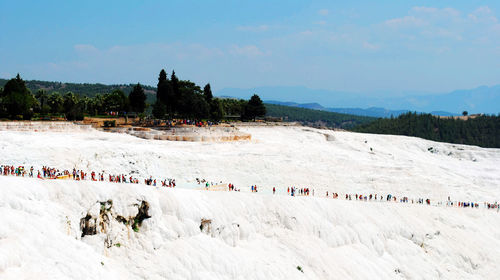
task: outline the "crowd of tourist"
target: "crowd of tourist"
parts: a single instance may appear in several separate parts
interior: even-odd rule
[[[185,119],[166,120],[162,120],[154,119],[155,120],[150,120],[150,125],[154,126],[158,126],[171,127],[187,125],[188,126],[204,127],[216,125],[218,124],[217,122],[209,121],[204,121]]]
[[[299,195],[304,196],[309,196],[310,194],[310,192],[309,188],[304,188],[288,187],[287,190],[287,194],[291,196],[295,196]],[[273,195],[275,192],[275,188],[273,188]],[[313,197],[314,195],[314,189],[313,191]],[[327,191],[327,195],[328,197],[328,193]]]
[[[41,170],[37,170],[37,179],[59,179],[74,180],[78,181],[82,180],[103,181],[117,183],[126,183],[139,184],[140,180],[135,177],[123,174],[108,174],[105,176],[105,171],[100,172],[90,171],[90,178],[87,172],[73,168],[72,171],[66,170],[60,170],[56,168],[52,168],[44,165]],[[34,167],[32,166],[28,170],[23,166],[16,167],[12,165],[0,165],[0,170],[2,170],[2,175],[6,176],[10,175],[34,178]],[[176,185],[175,179],[167,179],[169,178],[160,181],[162,187],[175,187]],[[158,180],[151,177],[143,180],[145,185],[156,186]]]
[[[407,196],[403,196],[398,199],[397,197],[391,194],[384,195],[376,194],[345,194],[345,200],[366,201],[377,201],[394,202],[414,204],[420,204],[431,205],[431,200],[428,198],[418,198],[412,199]],[[452,201],[449,196],[448,199],[444,205],[452,207],[469,208],[479,208],[481,204],[476,202],[468,201],[469,202],[457,201]],[[313,197],[315,192],[314,189],[310,190],[310,188],[304,188],[288,187],[286,191],[288,196],[308,196],[312,193]],[[483,204],[484,208],[489,209],[495,209],[500,210],[500,204],[497,202],[492,203],[490,202],[484,202]],[[325,196],[326,198],[330,198],[337,199],[340,197],[338,193],[334,192],[330,192],[326,191]],[[274,186],[271,193],[276,194],[276,188]],[[443,202],[439,202],[434,205],[438,206],[443,205]]]
[[[61,170],[46,166],[42,166],[41,170],[37,170],[37,178],[42,179],[63,179],[80,181],[80,180],[103,181],[118,183],[126,183],[139,184],[140,180],[137,178],[123,174],[108,174],[105,177],[105,171],[100,172],[90,171],[90,178],[87,172],[74,168],[71,170]],[[391,194],[384,195],[378,194],[351,194],[345,193],[344,200],[366,201],[380,201],[419,204],[431,205],[431,200],[428,198],[419,198],[411,199],[407,196],[403,196],[399,198]],[[446,202],[439,202],[434,205],[443,205],[451,207],[468,208],[479,208],[482,204],[485,209],[497,209],[499,212],[500,206],[498,202],[486,202],[480,203],[472,201],[452,201],[449,196]],[[28,169],[23,166],[5,165],[0,165],[0,171],[2,175],[7,176],[34,177],[35,168],[32,166]],[[159,181],[162,187],[167,187],[171,188],[176,187],[176,183],[175,179],[169,179],[157,180],[151,176],[148,178],[144,179],[144,184],[150,186],[160,186],[156,184]],[[289,187],[286,190],[288,196],[315,196],[315,190],[307,187],[303,188]],[[196,178],[197,184],[204,185],[206,190],[209,190],[211,186],[220,186],[221,184],[208,183],[208,180]],[[339,199],[339,194],[335,192],[330,193],[326,190],[325,198]],[[230,183],[226,186],[228,191],[240,191],[234,184]],[[258,192],[258,185],[253,185],[249,187],[252,193]],[[272,193],[276,195],[276,187],[272,187]]]

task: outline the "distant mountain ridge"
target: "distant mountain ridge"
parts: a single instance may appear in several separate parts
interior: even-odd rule
[[[305,108],[345,114],[363,116],[382,118],[396,117],[411,111],[407,110],[391,110],[383,108],[377,107],[372,107],[364,109],[360,108],[329,108],[325,107],[320,104],[316,103],[307,103],[301,104],[294,102],[283,102],[272,100],[264,101],[265,103],[295,107]],[[454,116],[459,115],[453,113],[442,111],[433,111],[429,113],[433,115],[444,116]]]
[[[355,111],[359,108],[389,108],[396,113],[400,111],[412,111],[434,113],[441,115],[451,114],[456,115],[460,114],[464,111],[471,113],[500,114],[500,85],[490,87],[484,86],[468,90],[458,90],[442,94],[413,95],[407,96],[391,96],[379,97],[353,93],[336,91],[312,89],[304,87],[258,87],[249,89],[227,88],[215,92],[217,96],[223,95],[238,98],[247,98],[256,92],[263,100],[272,100],[280,102],[289,102],[293,107],[293,103],[302,104],[312,104],[316,103],[328,108],[335,108],[350,112]],[[358,110],[358,114],[367,113]]]

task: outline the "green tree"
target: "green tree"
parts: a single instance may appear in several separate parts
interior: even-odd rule
[[[24,81],[21,78],[19,74],[17,74],[16,78],[9,80],[5,85],[3,92],[1,96],[2,100],[2,104],[6,114],[11,118],[19,119],[20,115],[23,119],[30,119],[33,114],[33,108],[37,105],[37,101],[35,98],[27,88]]]
[[[224,112],[223,107],[221,101],[217,98],[215,98],[211,100],[209,104],[210,106],[210,118],[215,121],[219,121],[223,118],[224,114]]]
[[[176,110],[177,101],[172,85],[172,81],[168,80],[167,75],[164,69],[162,69],[159,76],[158,81],[157,88],[156,103],[154,107],[157,113],[165,111],[166,114],[174,115]],[[175,76],[175,72],[173,72],[173,76],[174,82],[177,85],[178,80]],[[161,102],[165,106],[159,106]]]
[[[72,110],[75,105],[76,105],[78,101],[78,97],[73,93],[71,92],[67,92],[63,97],[63,109],[65,114],[66,114],[71,110]]]
[[[63,108],[65,116],[67,120],[83,120],[84,114],[84,101],[80,100],[74,93],[71,92],[67,92],[63,97]]]
[[[144,91],[141,85],[138,83],[131,92],[128,97],[130,105],[130,109],[134,112],[139,113],[143,113],[145,109],[146,105],[146,96]]]
[[[49,96],[45,90],[39,89],[41,90],[38,90],[35,96],[37,99],[39,103],[39,112],[43,114],[46,114],[50,112],[50,107],[48,103],[48,100]]]
[[[117,89],[112,92],[113,93],[107,94],[106,93],[103,97],[103,103],[104,111],[109,112],[111,111],[116,112],[124,112],[128,110],[128,99],[124,92],[118,89]]]
[[[165,70],[163,68],[160,72],[158,80],[160,81],[157,83],[160,83],[167,80],[167,75]]]
[[[209,105],[206,101],[204,97],[201,95],[194,95],[192,98],[188,99],[192,105],[191,105],[192,110],[191,111],[188,115],[189,116],[199,120],[202,119],[207,118],[209,115]]]
[[[172,93],[172,100],[171,104],[173,113],[178,112],[179,112],[179,103],[181,103],[182,95],[180,88],[179,81],[179,80],[176,75],[174,70],[173,69],[171,76],[170,82]]]
[[[91,102],[93,98],[91,98],[87,96],[84,96],[79,98],[79,102],[80,102],[82,106],[83,112],[93,115],[95,113],[91,110]]]
[[[63,110],[63,103],[64,101],[61,95],[57,92],[53,92],[53,93],[49,95],[48,100],[48,105],[50,108],[50,112],[53,114],[61,113]]]
[[[167,102],[167,94],[166,89],[165,87],[168,82],[167,77],[166,71],[163,68],[160,72],[158,79],[157,90],[157,100],[164,103],[165,105]]]
[[[248,101],[242,99],[228,98],[222,98],[218,99],[222,106],[224,114],[228,115],[229,116],[242,116],[245,108],[248,102]]]
[[[102,94],[98,94],[89,100],[89,101],[87,105],[88,106],[87,111],[92,115],[96,115],[101,114],[105,112],[104,105],[104,99]]]
[[[205,99],[203,95],[200,87],[190,81],[178,81],[179,93],[179,98],[177,101],[177,111],[180,116],[190,118],[199,118],[197,119],[208,118],[209,106]]]
[[[243,119],[249,120],[252,119],[255,121],[256,117],[260,117],[265,116],[266,112],[266,108],[262,101],[258,95],[254,94],[250,99],[244,110]]]
[[[157,119],[164,119],[167,112],[167,110],[166,105],[161,102],[162,101],[157,100],[153,106],[152,112],[153,116]]]
[[[203,94],[207,102],[210,103],[212,101],[213,97],[212,90],[211,92],[211,87],[209,83],[207,83],[204,88],[203,90]]]

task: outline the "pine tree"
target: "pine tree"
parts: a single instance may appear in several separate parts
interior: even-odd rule
[[[212,101],[213,97],[212,90],[211,92],[211,87],[209,83],[207,83],[204,88],[203,91],[204,96],[207,102],[210,103]]]
[[[166,81],[167,79],[167,75],[165,70],[163,68],[160,72],[158,80],[158,85],[162,82]]]
[[[170,83],[172,94],[172,100],[171,105],[172,103],[172,109],[173,113],[178,113],[180,109],[180,105],[182,97],[182,94],[180,90],[179,84],[179,80],[176,75],[174,70],[173,70],[171,75],[171,79]]]
[[[5,113],[11,117],[9,118],[19,118],[21,115],[23,119],[30,119],[33,114],[33,107],[38,104],[35,98],[27,88],[24,81],[21,78],[19,74],[17,74],[16,78],[9,80],[5,85],[2,95],[2,107],[5,111]]]
[[[262,101],[258,95],[254,94],[250,99],[245,107],[244,117],[242,118],[247,119],[252,119],[255,121],[256,117],[261,117],[265,115],[266,113],[266,108]]]
[[[167,94],[165,86],[167,82],[167,75],[165,70],[163,68],[160,72],[158,80],[157,89],[157,101],[159,101],[165,104],[166,104],[167,100]]]
[[[146,105],[146,96],[144,91],[141,85],[138,83],[133,89],[128,98],[129,98],[130,107],[133,112],[139,113],[143,113],[145,109]]]

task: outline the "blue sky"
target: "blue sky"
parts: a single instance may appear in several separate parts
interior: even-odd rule
[[[443,92],[486,85],[500,84],[500,1],[297,1],[293,0],[283,1],[146,1],[14,1],[0,0],[0,77],[9,78],[19,72],[25,78],[69,82],[134,83],[155,84],[160,69],[175,70],[179,77],[203,84],[209,81],[215,90],[229,87],[246,88],[262,86],[295,86],[370,94],[391,94]]]

